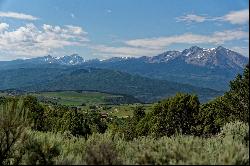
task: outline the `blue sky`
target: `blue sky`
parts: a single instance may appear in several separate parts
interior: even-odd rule
[[[195,45],[206,48],[216,47],[220,45],[241,53],[246,56],[249,56],[249,0],[208,0],[204,1],[200,0],[143,0],[0,0],[0,60],[8,60],[20,58],[29,58],[48,55],[61,56],[77,53],[87,59],[97,58],[104,59],[115,56],[153,56],[158,54],[167,50],[182,50],[191,46]]]

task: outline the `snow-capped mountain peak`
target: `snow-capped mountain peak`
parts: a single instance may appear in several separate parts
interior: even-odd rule
[[[85,61],[82,57],[77,54],[71,54],[73,55],[65,56],[61,57],[59,60],[61,64],[70,65],[78,65],[84,63]]]
[[[192,46],[192,47],[185,49],[182,51],[167,51],[158,55],[149,57],[150,56],[134,57],[111,57],[113,58],[103,60],[95,59],[85,61],[83,57],[82,57],[77,54],[68,55],[60,57],[54,57],[49,55],[42,57],[30,59],[28,61],[35,63],[57,64],[66,65],[75,65],[88,64],[88,65],[100,63],[100,64],[115,63],[119,64],[124,62],[129,63],[129,62],[138,63],[152,63],[150,64],[158,63],[167,64],[174,61],[183,64],[183,62],[190,65],[200,66],[212,68],[216,67],[229,68],[243,68],[249,59],[238,53],[226,48],[219,46],[216,48],[201,48],[197,46]]]
[[[173,59],[174,59],[179,56],[181,52],[177,51],[168,51],[166,52],[165,52],[156,56],[150,57],[148,58],[148,62],[151,63],[165,63]]]
[[[71,54],[73,55],[69,55],[60,57],[54,57],[50,55],[49,55],[42,57],[32,59],[33,62],[45,63],[52,64],[70,65],[76,65],[83,64],[85,62],[84,58],[76,54]]]
[[[148,63],[163,63],[167,64],[172,61],[181,61],[187,64],[212,68],[216,67],[229,68],[227,67],[234,68],[243,68],[247,60],[247,58],[238,53],[235,52],[221,46],[219,46],[216,48],[202,48],[197,46],[193,46],[189,48],[182,51],[167,51],[163,53],[156,56],[148,57],[150,56],[143,56],[138,58],[134,58],[114,57],[103,61],[103,63],[113,62],[111,63],[126,61],[134,61]]]
[[[246,61],[246,57],[243,56],[238,53],[235,52],[221,46],[219,46],[216,48],[212,48],[208,49],[204,48],[200,48],[196,46],[193,46],[192,48],[186,49],[182,52],[182,56],[184,60],[186,63],[200,66],[213,67],[217,66],[218,67],[235,67],[244,66]]]

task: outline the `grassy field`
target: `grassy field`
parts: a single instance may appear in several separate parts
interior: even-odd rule
[[[94,108],[100,110],[101,112],[105,112],[109,114],[110,115],[120,117],[125,117],[132,116],[134,108],[142,104],[127,104],[113,105],[109,105],[105,102],[105,98],[108,97],[121,97],[118,95],[113,95],[105,93],[97,92],[83,92],[67,91],[64,91],[60,92],[48,92],[32,93],[31,95],[35,96],[41,99],[41,98],[45,99],[49,101],[53,101],[59,104],[69,106],[75,106],[79,107],[83,110],[91,110],[90,106],[97,106],[97,108]],[[144,105],[147,113],[151,106],[149,103],[148,105]],[[83,102],[86,105],[82,106]]]
[[[120,117],[126,117],[131,116],[133,115],[133,111],[136,106],[143,105],[141,104],[130,104],[110,105],[102,105],[104,104],[108,104],[104,101],[106,97],[121,97],[118,95],[113,95],[105,93],[97,92],[83,92],[67,91],[63,91],[61,92],[46,92],[34,93],[31,95],[38,97],[43,97],[48,100],[54,101],[60,104],[68,106],[77,106],[81,108],[83,110],[89,110],[91,105],[92,106],[98,106],[96,109],[100,110],[101,112],[105,112],[109,114],[110,115]],[[150,110],[151,104],[144,104],[145,110],[147,112]],[[83,103],[87,105],[82,106]]]
[[[49,103],[43,101],[48,101],[63,105],[70,106],[75,106],[80,108],[83,110],[91,110],[90,106],[98,106],[94,109],[98,109],[99,111],[108,113],[110,115],[120,117],[126,117],[131,116],[133,115],[133,111],[136,106],[143,105],[141,104],[127,104],[113,105],[106,103],[105,98],[110,97],[121,97],[118,95],[114,95],[105,93],[97,92],[89,92],[83,91],[85,92],[66,91],[63,91],[59,92],[45,92],[29,93],[29,95],[32,95],[38,98],[41,102],[50,104]],[[148,112],[152,106],[152,104],[143,104],[144,108],[145,108],[145,112]],[[5,96],[8,94],[6,93],[0,92],[0,96]]]
[[[105,98],[108,97],[118,97],[118,95],[114,95],[98,92],[83,92],[67,91],[63,91],[61,92],[48,92],[32,93],[33,96],[39,97],[43,97],[46,99],[51,100],[63,105],[70,106],[81,106],[82,104],[91,105],[96,105],[105,104]]]
[[[105,111],[111,115],[119,117],[126,117],[131,116],[133,115],[133,111],[136,106],[142,106],[142,104],[125,104],[121,105],[115,105],[111,106],[111,109],[107,111]],[[143,104],[146,113],[150,111],[151,110],[150,108],[154,106],[151,104]]]
[[[7,96],[7,93],[3,92],[0,92],[0,96]]]

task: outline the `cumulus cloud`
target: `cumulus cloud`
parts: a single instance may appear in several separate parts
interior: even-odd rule
[[[0,17],[4,17],[16,19],[27,20],[34,21],[32,20],[37,20],[38,18],[34,16],[22,13],[10,12],[0,12]]]
[[[66,26],[70,32],[76,35],[84,34],[87,35],[88,33],[84,31],[83,30],[81,27],[69,25],[66,25]]]
[[[87,33],[80,27],[69,25],[61,27],[59,26],[55,26],[44,24],[40,29],[33,24],[28,24],[11,31],[5,30],[0,32],[0,50],[13,56],[13,55],[33,57],[41,55],[45,55],[54,50],[59,48],[63,48],[66,46],[80,46],[84,43],[88,41],[86,35]]]
[[[0,32],[5,30],[8,29],[9,25],[10,24],[4,23],[0,23]]]
[[[231,22],[229,23],[236,24],[245,24],[249,22],[249,9],[244,9],[246,10],[234,11],[233,11],[226,15],[221,18],[221,20]]]
[[[230,22],[232,24],[238,24],[240,25],[245,24],[249,22],[249,9],[244,9],[242,10],[236,11],[232,11],[227,14],[223,16],[214,17],[202,16],[194,14],[189,14],[182,16],[176,18],[177,22],[181,22],[181,21],[189,23],[195,22],[202,23],[200,22],[211,21],[217,21]]]
[[[132,40],[124,41],[124,45],[116,47],[112,46],[102,45],[97,45],[89,47],[95,51],[95,55],[99,55],[105,57],[115,56],[120,57],[124,57],[149,56],[155,55],[160,53],[167,49],[167,47],[173,44],[209,44],[220,45],[230,41],[241,40],[248,40],[249,32],[238,30],[228,30],[226,31],[216,32],[212,34],[204,35],[190,33],[172,36],[166,36],[164,37],[152,38],[136,39]],[[233,48],[241,53],[244,52],[244,56],[247,49]]]
[[[173,36],[169,36],[156,38],[137,39],[133,40],[125,41],[125,44],[129,45],[129,46],[145,48],[157,49],[161,49],[168,46],[172,44],[177,44],[181,43],[186,44],[203,44],[207,43],[214,44],[223,44],[223,43],[228,41],[244,39],[248,39],[249,33],[244,31],[238,30],[226,30],[228,31],[216,32],[210,35],[203,35],[195,34],[191,33]]]

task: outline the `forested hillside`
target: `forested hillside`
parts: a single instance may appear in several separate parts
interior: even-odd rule
[[[57,68],[37,67],[32,68],[26,68],[6,70],[2,70],[0,73],[0,90],[11,89],[15,89],[29,91],[46,91],[69,90],[91,90],[112,93],[122,94],[129,95],[133,96],[143,102],[154,102],[159,100],[165,97],[174,96],[177,92],[192,93],[197,94],[202,102],[204,102],[222,94],[223,92],[210,89],[197,87],[185,84],[177,83],[168,81],[158,80],[142,77],[137,75],[133,75],[123,72],[105,69],[85,68]]]
[[[182,51],[166,51],[158,55],[153,56],[131,57],[114,57],[103,60],[96,59],[84,60],[82,56],[75,54],[59,57],[54,57],[50,55],[42,57],[33,58],[24,60],[0,61],[0,70],[4,70],[24,68],[39,68],[43,67],[56,68],[61,68],[74,67],[75,69],[80,68],[96,68],[116,70],[153,79],[157,79],[189,84],[195,86],[197,86],[214,89],[219,91],[224,90],[222,91],[228,90],[229,81],[233,79],[238,73],[242,73],[245,65],[249,62],[249,58],[229,49],[219,46],[216,48],[207,49],[196,46],[193,46]]]

